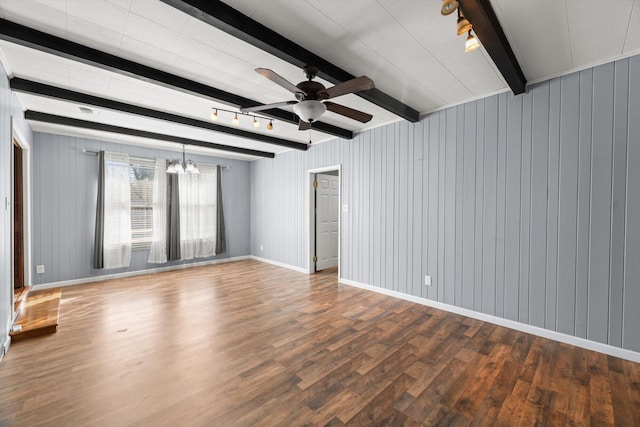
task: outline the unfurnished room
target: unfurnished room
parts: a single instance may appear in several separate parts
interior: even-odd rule
[[[0,426],[640,426],[640,0],[0,0]]]

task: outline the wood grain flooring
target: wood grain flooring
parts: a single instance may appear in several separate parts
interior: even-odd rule
[[[63,288],[58,334],[13,344],[0,366],[0,425],[16,426],[295,426],[299,425],[362,426],[477,425],[483,426],[544,425],[640,425],[640,365],[446,312],[337,283],[335,272],[309,276],[254,261],[237,262]]]
[[[59,315],[59,308],[61,297],[61,288],[53,288],[51,289],[38,290],[28,292],[20,313],[14,323],[14,328],[19,326],[19,330],[12,330],[10,334],[14,342],[20,340],[33,338],[43,335],[55,333],[57,330]]]

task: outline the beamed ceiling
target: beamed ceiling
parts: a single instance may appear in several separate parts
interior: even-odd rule
[[[460,0],[460,7],[475,28],[483,47],[465,55],[465,36],[456,36],[456,15],[440,15],[441,0],[87,0],[0,0],[0,57],[33,130],[179,150],[181,142],[194,146],[192,150],[227,157],[251,160],[292,149],[307,150],[309,139],[315,143],[338,137],[349,139],[357,132],[401,120],[415,121],[435,110],[502,91],[523,92],[526,85],[640,52],[640,0]],[[307,63],[320,68],[318,80],[327,87],[363,74],[374,80],[376,89],[337,97],[331,101],[374,115],[369,123],[361,123],[327,111],[311,131],[299,131],[291,105],[257,114],[274,119],[274,130],[268,131],[264,118],[256,129],[250,117],[240,115],[240,125],[231,126],[233,114],[220,111],[217,123],[209,119],[214,108],[236,111],[240,107],[294,100],[294,95],[256,73],[255,68],[269,68],[295,84],[306,79],[301,69]],[[80,107],[90,107],[91,113],[82,112]]]

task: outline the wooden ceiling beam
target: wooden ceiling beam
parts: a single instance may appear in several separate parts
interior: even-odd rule
[[[104,52],[0,18],[0,39],[23,46],[68,59],[148,82],[154,83],[172,89],[204,97],[238,107],[263,105],[256,101],[179,76]],[[322,122],[314,122],[314,129],[321,132],[348,139],[354,138],[352,131]],[[260,113],[292,124],[298,124],[298,119],[294,113],[279,109],[268,109]]]
[[[458,0],[460,10],[473,26],[473,30],[486,51],[490,56],[514,94],[517,95],[525,92],[526,84],[526,79],[489,0]]]
[[[274,153],[255,150],[204,141],[153,132],[107,124],[61,116],[36,111],[28,110],[24,114],[25,120],[73,127],[107,132],[172,142],[186,145],[195,146],[253,156],[268,158],[275,158]]]
[[[195,119],[113,100],[99,97],[33,81],[15,77],[10,80],[10,88],[14,91],[41,96],[104,108],[152,118],[179,124],[201,128],[261,142],[304,151],[308,150],[308,144],[291,141],[267,135],[251,132],[233,127],[228,127],[207,121]]]
[[[219,0],[160,0],[165,3],[187,14],[258,48],[287,62],[300,68],[309,65],[316,66],[319,70],[318,76],[334,84],[340,83],[357,77],[351,74],[256,21]],[[400,117],[412,122],[417,122],[419,118],[419,112],[378,89],[374,88],[354,94]]]

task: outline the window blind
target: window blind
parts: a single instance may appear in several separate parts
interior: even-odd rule
[[[155,160],[146,158],[130,157],[130,167],[131,215],[132,249],[144,249],[151,247],[153,222],[153,182],[155,170]]]

